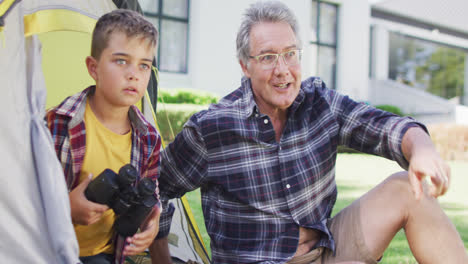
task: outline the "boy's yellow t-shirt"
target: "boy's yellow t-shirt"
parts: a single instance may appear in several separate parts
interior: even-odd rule
[[[83,164],[80,175],[80,183],[92,172],[93,178],[97,177],[102,171],[108,168],[117,173],[123,165],[130,163],[131,147],[131,131],[124,135],[116,134],[104,126],[95,116],[88,102],[87,101],[84,117],[86,132],[86,149]],[[80,249],[80,256],[90,256],[102,253],[114,254],[114,246],[112,241],[113,231],[112,227],[116,216],[111,208],[104,213],[99,221],[91,225],[86,226],[82,225],[74,225],[75,231]]]

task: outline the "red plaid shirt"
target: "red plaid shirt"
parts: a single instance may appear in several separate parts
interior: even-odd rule
[[[65,99],[61,104],[47,112],[46,117],[47,125],[52,135],[56,152],[63,168],[69,192],[78,185],[80,172],[82,167],[86,149],[86,132],[84,120],[84,115],[87,97],[94,92],[95,87],[91,86],[83,91]],[[155,181],[158,186],[159,168],[160,162],[159,157],[161,144],[161,140],[157,131],[150,123],[146,121],[143,115],[136,106],[131,106],[129,112],[129,116],[132,127],[132,140],[131,159],[130,163],[136,168],[139,173],[139,179],[145,177],[149,177]],[[124,245],[123,237],[117,240],[116,249],[116,258],[123,262],[123,258],[121,255]],[[159,198],[159,188],[156,188],[155,195]]]

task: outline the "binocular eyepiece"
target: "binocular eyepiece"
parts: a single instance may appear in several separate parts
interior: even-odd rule
[[[114,226],[118,234],[125,236],[133,236],[137,231],[141,224],[157,202],[157,198],[153,195],[156,188],[155,182],[148,178],[143,178],[134,186],[138,176],[136,169],[129,163],[120,168],[118,174],[109,169],[106,169],[90,182],[85,192],[86,198],[93,202],[106,205],[113,209],[117,217]]]

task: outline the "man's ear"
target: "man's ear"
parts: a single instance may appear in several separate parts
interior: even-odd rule
[[[239,60],[239,62],[241,66],[242,70],[244,74],[247,78],[250,78],[250,74],[248,69],[248,65],[246,65],[241,61],[243,60]]]
[[[97,67],[97,60],[91,56],[87,56],[85,60],[89,75],[96,81],[98,80]]]

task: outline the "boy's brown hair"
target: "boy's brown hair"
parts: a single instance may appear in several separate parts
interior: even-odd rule
[[[156,28],[140,14],[134,11],[125,9],[116,9],[100,17],[96,24],[92,37],[91,56],[97,60],[99,60],[102,51],[107,47],[111,34],[117,32],[125,33],[128,38],[140,37],[148,41],[153,46],[157,46],[158,32]]]

